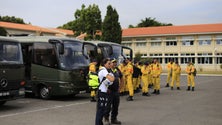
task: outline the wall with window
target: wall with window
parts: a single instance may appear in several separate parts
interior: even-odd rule
[[[124,45],[132,45],[128,47],[132,47],[134,54],[138,52],[142,55],[142,58],[146,58],[149,57],[153,58],[157,58],[159,61],[163,66],[163,70],[167,70],[165,68],[170,59],[177,61],[181,64],[182,70],[184,70],[188,62],[193,62],[197,68],[197,69],[202,70],[210,70],[214,71],[215,70],[221,70],[220,67],[222,63],[222,33],[220,34],[195,34],[191,35],[165,36],[154,36],[156,37],[149,36],[141,38],[142,39],[136,38],[131,38],[126,41],[122,41],[123,46]]]

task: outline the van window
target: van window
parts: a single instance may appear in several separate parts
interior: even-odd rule
[[[57,64],[58,66],[56,55],[55,50],[52,45],[53,44],[47,43],[36,43],[34,44],[34,48],[33,52],[34,56],[33,63],[49,67],[53,68],[57,68]]]

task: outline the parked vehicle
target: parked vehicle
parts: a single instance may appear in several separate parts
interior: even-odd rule
[[[37,96],[41,97],[43,99],[48,99],[52,96],[74,95],[85,92],[88,88],[88,85],[86,79],[87,72],[85,71],[87,68],[89,63],[89,59],[85,50],[83,42],[75,39],[58,37],[50,36],[28,36],[24,37],[12,37],[21,42],[23,53],[24,60],[25,64],[25,74],[27,82],[25,89],[26,94],[33,93]]]
[[[104,58],[114,58],[116,59],[118,64],[120,64],[125,58],[129,58],[132,59],[133,53],[132,49],[128,47],[120,45],[120,44],[115,43],[111,42],[97,41],[85,41],[85,47],[86,47],[88,52],[87,52],[90,58],[96,58],[99,62]]]
[[[24,87],[25,83],[24,74],[24,66],[23,62],[21,46],[19,42],[15,40],[7,38],[8,37],[0,37],[0,105],[2,105],[6,103],[6,101],[13,100],[19,98],[24,97]]]

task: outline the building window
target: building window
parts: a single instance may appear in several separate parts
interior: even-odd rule
[[[199,45],[211,45],[211,40],[199,40]]]
[[[165,63],[166,63],[170,62],[171,58],[174,62],[177,61],[178,61],[178,53],[172,53],[168,54],[165,54]]]
[[[141,54],[142,59],[143,58],[147,57],[147,54]]]
[[[212,64],[212,53],[198,53],[198,64]]]
[[[195,57],[181,57],[181,64],[187,64],[189,62],[195,63]]]
[[[194,45],[194,41],[192,40],[184,40],[186,41],[182,41],[182,45],[185,46],[189,46]]]
[[[163,40],[166,42],[166,46],[177,46],[177,38],[175,37],[166,37],[166,40]]]
[[[216,40],[217,45],[222,45],[222,39],[218,40],[220,39]]]
[[[131,47],[132,43],[122,43],[123,46]]]
[[[190,46],[194,45],[194,37],[192,36],[183,36],[181,40],[183,46]]]
[[[181,53],[181,64],[187,64],[189,62],[195,63],[195,53]]]
[[[161,46],[161,42],[151,42],[151,46],[154,47],[156,47]]]
[[[159,63],[163,64],[162,63],[162,59],[163,61],[162,56],[162,54],[160,53],[153,53],[155,54],[150,54],[150,57],[153,59],[157,59]]]
[[[216,59],[216,64],[222,64],[222,53],[217,53],[216,56],[217,56]]]
[[[140,42],[142,43],[136,43],[136,46],[139,47],[146,47],[146,43],[144,42]]]
[[[166,46],[177,46],[177,42],[175,41],[167,41],[166,44]]]
[[[222,35],[218,35],[215,37],[216,43],[218,45],[222,45]]]
[[[204,35],[206,36],[198,36],[199,45],[210,45],[211,43],[211,38],[212,40],[211,36]]]

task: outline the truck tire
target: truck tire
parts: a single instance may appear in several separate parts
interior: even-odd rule
[[[0,106],[4,105],[6,102],[7,101],[0,101]]]
[[[45,99],[49,99],[50,98],[50,94],[49,90],[47,86],[42,86],[39,91],[40,98]]]

